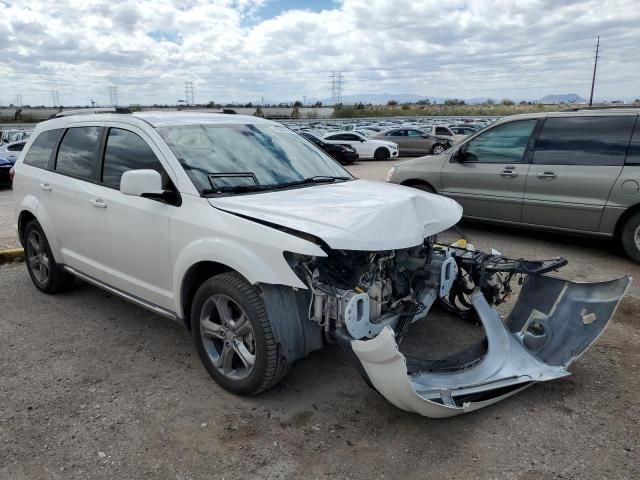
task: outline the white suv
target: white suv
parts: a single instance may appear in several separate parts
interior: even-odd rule
[[[498,255],[438,244],[433,236],[458,222],[462,209],[453,200],[401,186],[357,179],[308,141],[283,126],[254,117],[203,113],[148,113],[60,116],[38,125],[15,166],[14,187],[17,228],[26,252],[28,271],[36,287],[47,294],[62,291],[78,277],[162,315],[182,322],[193,331],[197,351],[210,375],[225,388],[238,394],[256,394],[281,380],[292,363],[328,342],[339,341],[350,353],[366,380],[399,408],[438,417],[454,415],[493,403],[534,383],[568,375],[566,367],[593,342],[606,325],[629,282],[627,277],[599,284],[577,284],[541,275],[566,263],[561,259],[544,262],[512,261]],[[452,314],[484,323],[488,339],[460,354],[441,360],[417,359],[400,353],[398,339],[411,335],[413,324],[424,318],[435,301]],[[509,291],[512,277],[527,274],[519,301],[505,324],[493,308]]]

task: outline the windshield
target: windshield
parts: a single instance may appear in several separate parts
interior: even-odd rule
[[[353,178],[344,168],[317,148],[294,132],[283,126],[277,125],[233,124],[201,124],[196,125],[161,127],[158,131],[178,159],[201,194],[222,187],[245,186],[245,190],[248,183],[255,185],[273,187],[318,177],[327,177]]]

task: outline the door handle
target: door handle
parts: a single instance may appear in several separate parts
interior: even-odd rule
[[[52,187],[47,183],[41,183],[40,186],[43,191],[48,191],[48,192],[52,191]]]
[[[507,178],[514,178],[518,176],[518,174],[516,171],[508,169],[506,169],[500,173],[501,176]]]
[[[536,176],[540,179],[547,180],[545,179],[551,180],[557,178],[557,176],[554,172],[547,171],[543,172],[539,172]]]
[[[89,201],[92,205],[93,206],[97,208],[107,208],[107,206],[106,202],[102,199],[98,198],[99,199],[90,199]]]

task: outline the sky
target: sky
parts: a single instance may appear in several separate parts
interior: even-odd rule
[[[342,72],[342,94],[404,93],[449,98],[537,99],[547,94],[576,93],[588,99],[597,35],[601,38],[595,98],[608,100],[640,98],[640,1],[636,0],[317,0],[135,0],[0,0],[0,104],[16,103],[19,95],[23,104],[52,105],[55,91],[62,105],[110,104],[109,86],[115,87],[119,104],[173,104],[185,98],[185,82],[192,82],[195,102],[286,102],[331,98],[330,72]]]

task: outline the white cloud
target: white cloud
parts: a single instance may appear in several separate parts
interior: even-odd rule
[[[640,64],[640,4],[635,0],[582,0],[559,2],[555,0],[473,0],[453,2],[430,0],[346,0],[321,10],[289,10],[273,18],[260,20],[264,0],[178,0],[166,1],[58,0],[10,0],[0,17],[0,102],[9,103],[20,93],[26,104],[51,104],[51,90],[57,90],[64,104],[87,104],[90,98],[107,104],[109,85],[116,85],[121,103],[172,103],[184,96],[184,81],[194,81],[196,101],[227,101],[287,100],[329,97],[329,71],[344,71],[344,93],[407,93],[451,97],[537,98],[548,93],[589,93],[594,37],[600,33],[603,47],[595,96],[611,98],[640,96],[637,74]]]

